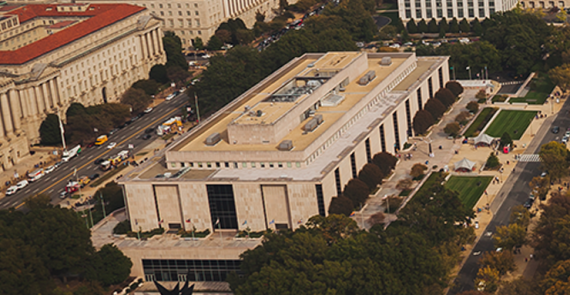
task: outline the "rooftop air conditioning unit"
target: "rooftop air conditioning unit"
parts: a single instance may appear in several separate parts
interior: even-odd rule
[[[221,139],[221,135],[218,133],[214,133],[207,137],[207,138],[205,142],[207,146],[213,146],[217,144]]]
[[[281,142],[278,147],[278,150],[283,151],[290,151],[293,147],[292,141],[290,140],[285,140]]]

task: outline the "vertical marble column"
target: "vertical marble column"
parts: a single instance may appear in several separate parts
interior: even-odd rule
[[[31,87],[27,89],[27,92],[28,102],[30,106],[30,115],[34,115],[38,113],[39,113],[39,109],[37,105],[35,97],[36,95],[34,87]]]
[[[18,92],[15,90],[11,90],[8,94],[9,98],[10,108],[12,116],[13,126],[15,131],[19,131],[21,128],[21,121],[22,113],[20,108],[19,97]]]
[[[156,30],[152,30],[151,32],[152,40],[153,41],[152,44],[154,51],[155,55],[158,56],[160,55],[160,52],[159,48],[160,48],[157,41],[158,41],[157,31]]]
[[[141,60],[145,60],[147,55],[145,46],[145,41],[144,34],[141,34],[139,37],[140,43],[142,54]]]
[[[56,89],[57,85],[56,78],[55,76],[54,78],[49,80],[49,87],[52,99],[53,104],[54,108],[57,104],[61,104],[60,101],[59,94]]]
[[[46,83],[42,83],[40,87],[41,87],[43,99],[45,106],[45,111],[47,111],[51,110],[52,106],[52,105],[50,102],[50,95],[47,88],[47,84]]]
[[[45,108],[42,96],[40,87],[38,86],[33,86],[35,97],[33,97],[37,105],[38,113],[42,113],[46,108]]]
[[[0,107],[2,111],[2,114],[5,132],[6,136],[11,136],[13,133],[13,128],[10,110],[8,100],[7,94],[6,93],[2,93],[1,95],[0,93]]]
[[[28,107],[29,109],[29,105],[27,102],[27,92],[24,90],[17,90],[18,93],[20,108],[22,111],[23,118],[27,118],[29,116],[29,112]]]

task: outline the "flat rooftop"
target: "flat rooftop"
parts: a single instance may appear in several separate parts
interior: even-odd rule
[[[332,72],[341,70],[364,52],[335,52],[326,54],[319,59],[308,57],[285,71],[276,79],[270,83],[253,90],[249,95],[237,103],[232,111],[221,114],[210,123],[199,128],[185,143],[176,145],[172,150],[177,151],[277,151],[277,144],[231,144],[228,139],[227,126],[233,122],[241,124],[268,124],[275,121],[300,102],[307,94],[303,95],[294,102],[265,102],[267,98],[296,77],[305,77],[314,75],[314,68],[322,72]],[[368,57],[368,68],[363,70],[359,76],[348,84],[340,95],[344,96],[344,100],[336,106],[326,107],[322,106],[314,113],[323,115],[323,123],[314,131],[308,133],[301,129],[311,118],[307,118],[280,140],[291,140],[296,151],[303,150],[321,135],[366,95],[383,81],[409,57],[403,56],[401,57],[392,57],[392,64],[388,66],[380,65],[382,57]],[[358,84],[358,79],[371,70],[376,72],[376,78],[364,86]],[[220,133],[222,140],[214,146],[205,145],[206,138],[214,133]],[[247,105],[253,113],[260,111],[264,114],[260,117],[243,115]]]

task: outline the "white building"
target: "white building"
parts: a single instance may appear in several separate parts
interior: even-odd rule
[[[519,0],[429,0],[398,0],[399,17],[405,22],[413,19],[417,21],[421,19],[428,21],[434,18],[438,20],[445,18],[449,21],[455,17],[459,20],[466,18],[470,20],[477,18],[481,20],[497,12],[512,10],[517,4]]]

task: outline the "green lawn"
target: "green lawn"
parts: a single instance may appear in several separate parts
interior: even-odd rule
[[[459,196],[463,203],[467,208],[473,208],[481,196],[488,186],[491,181],[493,177],[491,176],[451,176],[449,180],[446,182],[445,187],[449,189],[457,191],[459,194]]]
[[[485,133],[493,137],[501,137],[504,132],[508,132],[513,140],[517,140],[521,138],[528,126],[535,116],[537,112],[535,111],[526,111],[506,110],[502,110],[489,127]]]
[[[440,172],[433,172],[429,177],[424,183],[420,189],[416,192],[416,194],[420,194],[425,193],[422,191],[430,189],[436,181],[442,181],[442,173]]]
[[[492,115],[496,109],[488,107],[488,108],[483,109],[478,116],[470,126],[464,133],[465,138],[466,137],[474,137],[475,132],[482,130],[488,121],[492,116]]]
[[[531,89],[525,97],[521,97],[511,98],[508,102],[525,102],[529,104],[543,104],[554,88],[555,86],[546,74],[541,74],[539,78],[536,78],[531,81]]]

